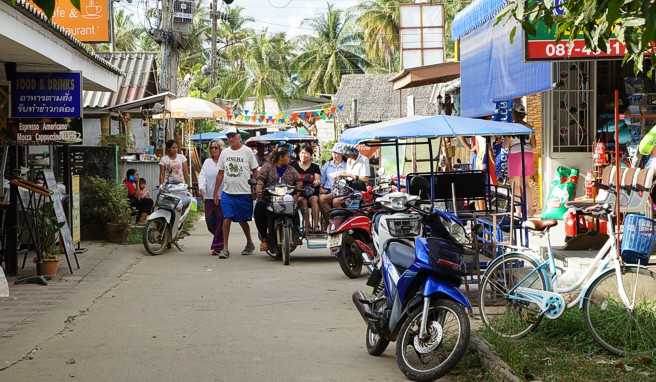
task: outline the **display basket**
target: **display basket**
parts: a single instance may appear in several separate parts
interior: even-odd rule
[[[656,221],[641,215],[633,214],[628,214],[624,220],[624,226],[621,247],[621,253],[625,262],[629,263],[647,265],[656,244]]]

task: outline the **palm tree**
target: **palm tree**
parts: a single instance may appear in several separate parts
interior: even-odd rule
[[[218,97],[239,100],[241,104],[249,97],[255,97],[255,112],[260,113],[265,111],[265,100],[267,96],[271,96],[282,106],[286,105],[289,99],[290,79],[290,72],[288,63],[291,57],[291,47],[284,34],[279,34],[269,37],[265,30],[252,36],[242,44],[244,48],[240,63],[223,66],[219,73],[219,84],[210,92],[210,98]]]
[[[301,50],[294,63],[299,78],[302,82],[308,94],[334,94],[339,86],[342,74],[353,73],[364,73],[364,67],[368,64],[364,56],[361,41],[361,35],[354,30],[352,17],[328,3],[326,13],[305,21],[314,31],[313,35],[301,36],[298,40]]]
[[[106,43],[100,44],[93,44],[87,45],[92,49],[99,52],[107,52],[111,50],[115,51],[128,52],[135,51],[139,49],[141,45],[142,37],[145,33],[145,29],[134,22],[131,15],[126,13],[123,9],[119,9],[114,12],[113,39],[113,47]]]
[[[361,13],[357,20],[358,24],[363,32],[365,51],[370,61],[375,64],[386,68],[390,72],[398,70],[399,62],[400,32],[399,34],[400,18],[399,4],[410,2],[407,0],[368,0],[357,6]]]

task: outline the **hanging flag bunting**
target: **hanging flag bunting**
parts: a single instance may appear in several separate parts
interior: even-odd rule
[[[286,113],[268,114],[261,114],[253,112],[249,110],[244,110],[241,114],[232,112],[227,114],[227,119],[231,120],[247,122],[258,122],[264,124],[287,124],[301,120],[307,122],[312,123],[320,119],[322,120],[331,119],[339,109],[340,112],[344,110],[344,105],[336,105],[326,106],[320,109],[306,111]]]

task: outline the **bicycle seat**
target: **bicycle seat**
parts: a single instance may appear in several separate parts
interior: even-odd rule
[[[544,220],[528,220],[523,223],[524,227],[531,230],[540,232],[545,231],[552,227],[556,226],[559,223],[553,219],[546,219]]]

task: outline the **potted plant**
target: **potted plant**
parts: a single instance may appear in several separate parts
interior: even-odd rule
[[[105,222],[105,237],[107,241],[118,243],[126,243],[130,230],[131,207],[128,200],[127,189],[121,184],[117,184],[99,177],[91,177],[87,179],[89,184],[90,198],[93,202],[93,212],[101,222]]]
[[[59,260],[60,248],[60,235],[59,230],[64,223],[59,223],[54,213],[54,209],[52,203],[45,203],[37,213],[42,243],[43,257],[41,262],[37,266],[41,268],[39,273],[49,278],[51,278],[57,275],[60,262]]]

